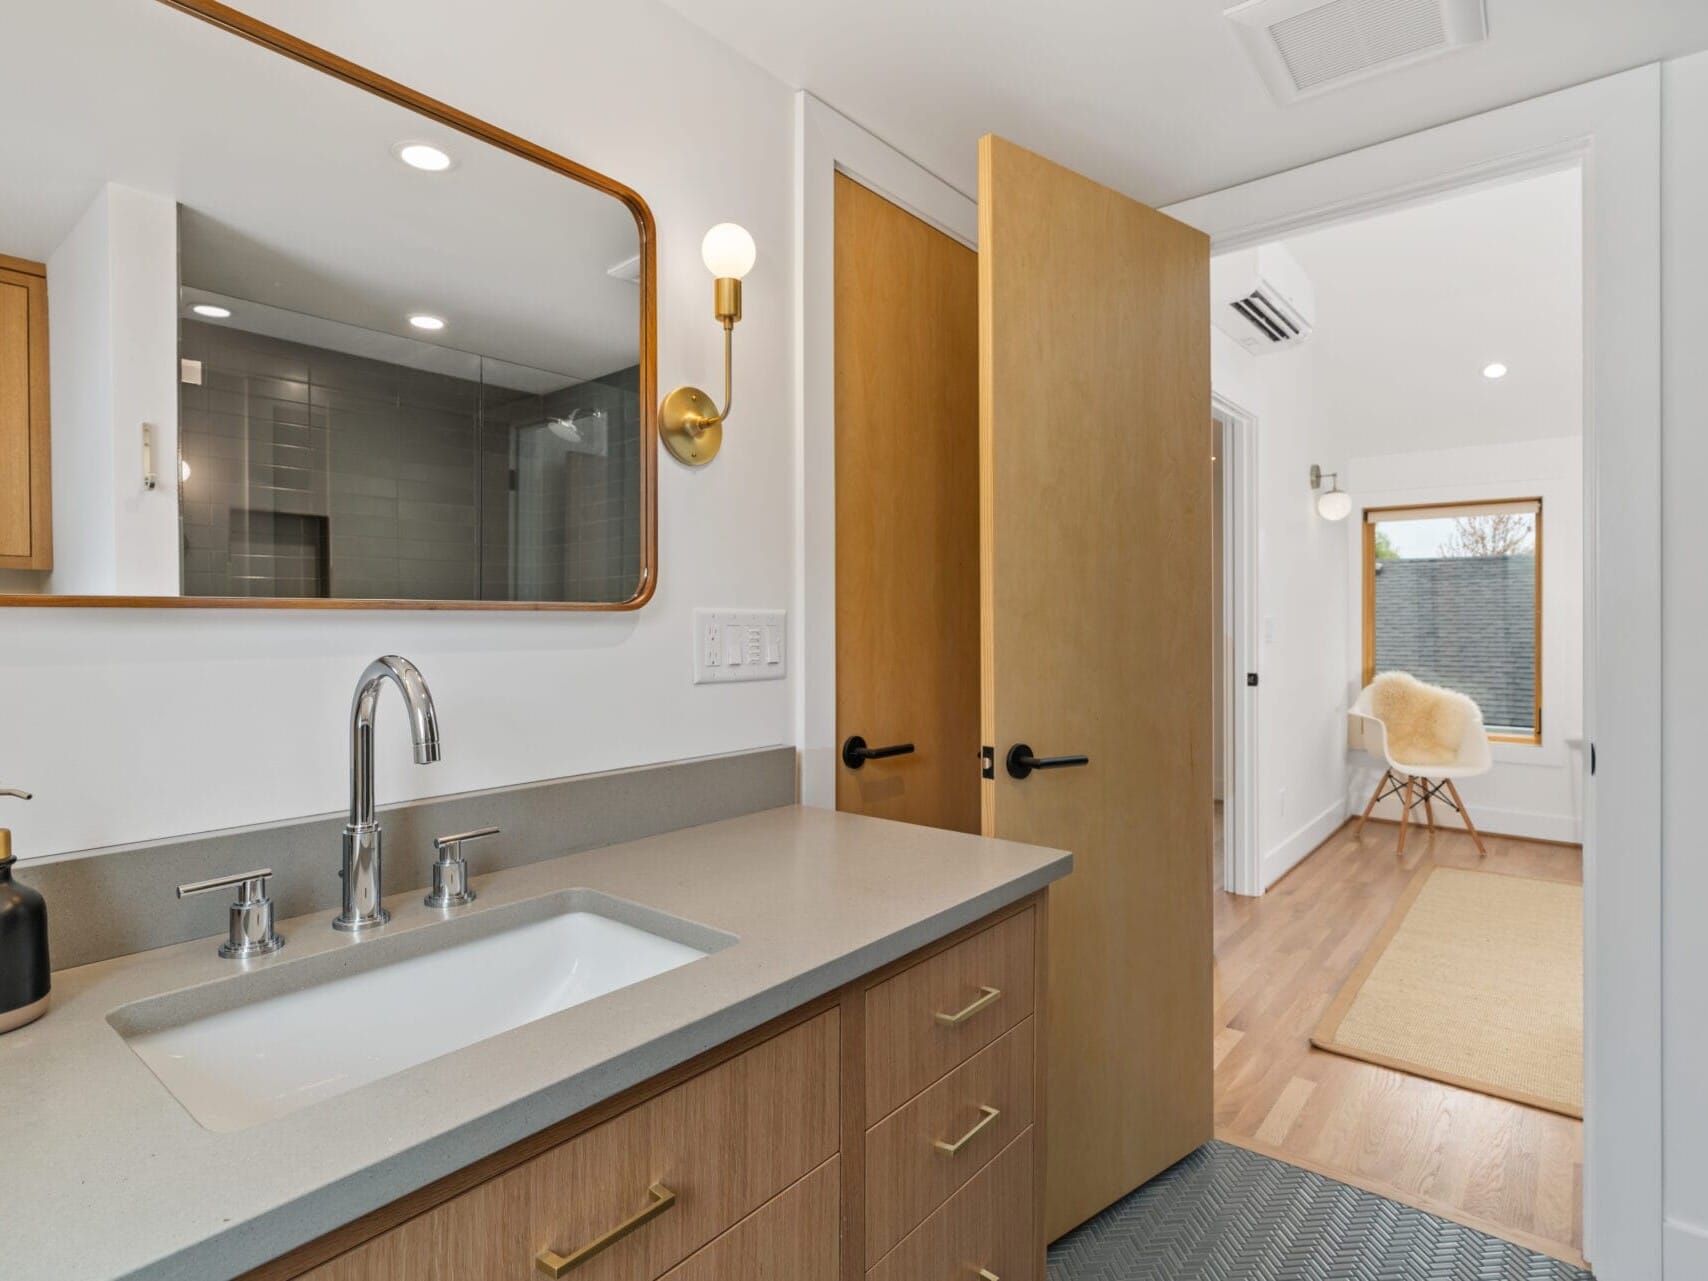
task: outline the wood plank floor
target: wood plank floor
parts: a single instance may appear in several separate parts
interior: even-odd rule
[[[1216,1118],[1219,1137],[1581,1264],[1582,1122],[1317,1050],[1308,1039],[1324,1009],[1359,961],[1421,863],[1487,869],[1581,883],[1581,849],[1502,837],[1485,837],[1490,856],[1482,861],[1465,834],[1412,831],[1404,858],[1395,855],[1397,826],[1371,821],[1360,840],[1348,823],[1258,900],[1216,892]]]

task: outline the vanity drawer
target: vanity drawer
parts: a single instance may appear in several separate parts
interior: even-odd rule
[[[1028,908],[870,988],[866,995],[866,1114],[873,1121],[886,1115],[1031,1014],[1034,1000],[1034,909]]]
[[[1042,1281],[1042,1248],[1037,1237],[1037,1203],[1033,1153],[1033,1130],[1028,1128],[947,1202],[868,1271],[868,1281],[969,1281],[976,1277],[991,1277],[1003,1281]]]
[[[537,1275],[536,1259],[556,1255],[561,1261],[607,1236],[620,1238],[563,1273],[577,1281],[655,1281],[834,1155],[838,1146],[838,1012],[831,1010],[747,1050],[411,1220],[305,1275],[321,1281],[512,1281]]]
[[[872,1128],[866,1136],[866,1263],[874,1263],[1033,1123],[1034,1091],[1034,1022],[1030,1017]]]
[[[666,1275],[663,1281],[836,1281],[838,1269],[839,1211],[839,1164],[834,1158],[720,1236]]]

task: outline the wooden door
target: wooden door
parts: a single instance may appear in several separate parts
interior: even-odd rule
[[[1049,892],[1049,989],[1046,1007],[1046,1232],[1053,1240],[1209,1139],[1212,1132],[1211,992],[1210,531],[1208,239],[1200,233],[1003,140],[987,136],[980,144],[980,289],[982,742],[995,746],[994,778],[982,785],[986,834],[1072,850],[1076,869]],[[1086,754],[1089,764],[1011,777],[1004,758],[1019,743],[1035,757]]]
[[[835,303],[837,744],[857,735],[872,749],[912,743],[910,754],[837,765],[837,809],[969,832],[979,827],[978,556],[978,288],[976,255],[969,248],[839,173],[835,180]]]

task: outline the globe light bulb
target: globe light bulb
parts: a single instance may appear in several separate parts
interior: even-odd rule
[[[715,225],[706,234],[702,243],[702,255],[705,265],[714,277],[741,279],[752,269],[756,259],[756,247],[752,236],[740,225],[726,222]]]

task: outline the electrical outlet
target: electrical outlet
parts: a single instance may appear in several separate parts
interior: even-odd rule
[[[696,609],[694,613],[694,684],[783,679],[787,671],[785,648],[786,610],[730,610]]]

